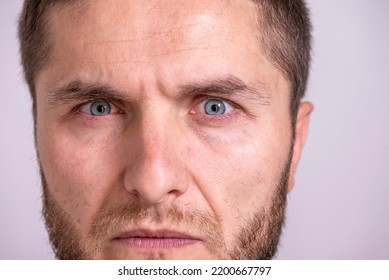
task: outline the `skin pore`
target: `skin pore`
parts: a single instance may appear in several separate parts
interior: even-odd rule
[[[44,193],[44,212],[51,241],[58,258],[71,259],[232,259],[271,258],[275,253],[283,222],[286,193],[293,187],[294,174],[305,139],[312,105],[307,103],[300,104],[294,142],[290,114],[290,86],[286,78],[264,55],[257,35],[257,11],[252,1],[198,1],[86,0],[55,5],[50,12],[49,29],[51,48],[49,63],[37,76],[37,120],[36,135]]]

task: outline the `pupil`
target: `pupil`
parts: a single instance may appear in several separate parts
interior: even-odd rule
[[[226,109],[226,107],[222,101],[218,99],[211,99],[205,103],[205,109],[204,107],[206,114],[211,115],[221,115],[225,113]]]
[[[104,113],[105,109],[106,108],[102,105],[98,106],[98,112],[100,113]]]
[[[111,111],[111,109],[110,104],[105,101],[96,101],[91,104],[90,111],[91,114],[97,116],[102,116],[110,113]]]

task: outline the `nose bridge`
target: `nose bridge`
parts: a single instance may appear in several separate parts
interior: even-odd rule
[[[150,163],[161,161],[169,161],[169,157],[174,156],[174,149],[170,151],[170,146],[174,145],[174,135],[177,128],[174,119],[170,116],[168,106],[157,100],[152,104],[147,104],[141,117],[140,126],[140,139],[142,147],[143,155],[142,157]]]
[[[182,165],[179,158],[181,146],[179,142],[178,129],[175,119],[169,113],[168,107],[161,102],[156,101],[152,104],[147,104],[142,112],[137,129],[138,133],[136,148],[136,154],[127,175],[126,186],[129,191],[133,192],[143,200],[148,203],[161,203],[169,198],[176,197],[185,191],[186,183]]]

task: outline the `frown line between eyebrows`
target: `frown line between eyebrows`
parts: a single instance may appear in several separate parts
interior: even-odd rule
[[[66,85],[56,89],[48,91],[48,102],[50,107],[54,107],[67,104],[76,101],[85,101],[103,99],[114,101],[115,100],[123,100],[126,94],[106,85],[102,85],[95,83],[86,83],[79,80],[74,81]]]

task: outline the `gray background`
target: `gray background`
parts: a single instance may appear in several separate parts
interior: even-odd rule
[[[388,177],[389,139],[389,31],[389,1],[383,0],[368,1],[358,0],[329,1],[311,0],[307,2],[311,9],[314,28],[314,58],[307,97],[316,106],[312,119],[309,137],[298,172],[295,188],[289,197],[288,217],[279,252],[278,259],[389,259],[389,181]],[[16,38],[16,22],[22,1],[0,0],[0,87],[2,115],[0,119],[0,259],[49,259],[53,258],[41,217],[40,185],[33,143],[33,124],[31,119],[29,94],[22,78],[18,55],[18,44]]]

